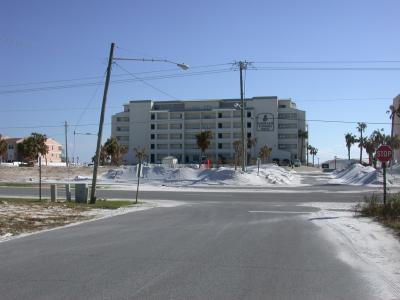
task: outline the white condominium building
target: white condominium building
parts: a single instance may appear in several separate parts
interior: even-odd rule
[[[196,134],[202,131],[211,131],[213,135],[210,145],[205,154],[212,162],[232,162],[234,155],[233,142],[241,139],[241,120],[240,99],[221,99],[219,100],[158,101],[147,100],[131,101],[124,105],[124,111],[112,116],[112,131],[111,135],[117,139],[119,143],[128,147],[128,152],[124,158],[126,164],[136,164],[134,148],[145,148],[149,162],[154,163],[160,162],[165,156],[175,156],[181,164],[202,161],[201,152],[196,143]],[[257,157],[260,148],[266,145],[272,149],[271,159],[296,159],[305,160],[307,139],[299,138],[299,132],[305,132],[307,127],[305,112],[297,109],[295,103],[289,99],[279,99],[273,96],[245,98],[245,111],[244,120],[246,141],[249,138],[256,138],[257,142],[255,147],[248,147],[248,159]]]

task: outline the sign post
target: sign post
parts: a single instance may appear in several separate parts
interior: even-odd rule
[[[376,159],[377,159],[382,163],[383,175],[383,200],[385,207],[386,205],[386,162],[390,161],[392,157],[392,149],[391,147],[386,145],[381,145],[376,152]]]
[[[141,160],[140,160],[136,167],[137,183],[136,198],[135,202],[137,205],[138,201],[138,197],[139,189],[140,178],[142,171],[142,165]]]

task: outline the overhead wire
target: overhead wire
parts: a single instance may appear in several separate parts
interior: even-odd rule
[[[116,62],[114,62],[115,65],[122,70],[133,77],[134,78],[138,80],[144,84],[157,91],[167,96],[176,100],[180,100],[180,99],[162,90],[147,82],[143,79],[136,76],[132,73],[130,72],[126,69]]]
[[[215,70],[210,70],[194,72],[186,73],[185,74],[179,73],[164,75],[153,76],[145,77],[141,77],[139,80],[134,78],[130,79],[114,80],[110,82],[113,84],[119,84],[131,82],[135,82],[144,80],[148,81],[149,80],[170,79],[171,78],[186,77],[206,75],[217,74],[227,72],[232,72],[232,69],[213,69]],[[22,89],[6,90],[0,91],[0,95],[4,95],[20,93],[35,92],[55,90],[73,88],[94,86],[101,85],[105,84],[102,82],[90,82],[88,83],[81,83],[61,85],[41,87],[36,87],[32,88]]]
[[[363,121],[359,121],[361,120],[353,121],[336,120],[318,119],[292,119],[278,118],[276,119],[283,120],[301,121],[310,122],[330,123],[345,124],[352,124],[365,123],[368,125],[392,125],[392,123],[390,122],[385,122]],[[14,126],[0,127],[0,129],[22,129],[43,128],[60,128],[65,126],[64,124],[62,125],[48,125],[16,126]],[[97,126],[100,124],[96,123],[89,123],[87,124],[72,124],[68,126],[72,126],[83,127],[92,126]],[[144,124],[149,123],[146,121],[142,121],[144,122],[133,122],[136,123]],[[400,123],[395,122],[394,125],[400,125]],[[106,123],[103,125],[111,125],[111,123]]]
[[[87,104],[79,116],[74,127],[74,131],[73,132],[75,133],[78,124],[80,124],[80,122],[87,111],[92,102],[99,91],[100,85],[98,85],[87,103]],[[72,157],[76,156],[75,155],[76,143],[76,137],[74,133],[73,142],[73,146]],[[106,75],[106,71],[103,75],[103,80]]]
[[[64,123],[63,125],[35,125],[29,126],[31,125],[23,126],[12,126],[0,127],[0,129],[23,129],[42,128],[54,128],[65,127]],[[100,125],[97,123],[89,123],[87,124],[72,124],[68,126],[72,126],[83,127],[92,126],[96,126]],[[103,125],[111,125],[111,123],[106,123]]]
[[[19,86],[34,85],[41,85],[46,84],[66,82],[79,81],[86,80],[101,79],[104,77],[102,76],[90,76],[86,77],[83,77],[67,79],[54,80],[42,81],[35,81],[31,82],[21,83],[6,84],[0,85],[0,88],[5,87]],[[176,69],[174,68],[167,68],[169,69],[164,69],[148,71],[138,72],[133,72],[133,74],[138,75],[167,72],[176,71]],[[219,64],[214,64],[194,66],[190,66],[190,69],[197,69],[214,67],[230,65],[230,63],[221,63]],[[124,77],[129,76],[129,74],[113,74],[113,77]]]

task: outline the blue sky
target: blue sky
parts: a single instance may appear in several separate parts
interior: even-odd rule
[[[72,88],[49,89],[49,87],[102,82],[111,41],[117,44],[115,56],[157,58],[165,58],[194,66],[219,65],[212,67],[194,68],[185,72],[219,70],[214,74],[148,80],[150,84],[178,99],[239,98],[239,73],[234,71],[218,72],[230,68],[228,64],[238,60],[253,61],[255,70],[248,70],[246,78],[246,96],[273,95],[292,98],[300,109],[306,110],[309,121],[310,143],[319,149],[318,157],[321,161],[337,155],[345,158],[344,133],[355,132],[356,124],[326,123],[315,120],[333,120],[390,123],[386,110],[400,90],[398,70],[261,70],[267,67],[363,67],[400,67],[400,63],[367,63],[347,64],[282,63],[282,61],[399,61],[400,43],[398,36],[398,21],[399,1],[343,1],[297,0],[287,1],[34,1],[3,0],[0,12],[0,133],[9,136],[25,136],[34,131],[42,132],[60,141],[64,140],[62,122],[81,125],[98,123],[103,86],[89,85]],[[110,134],[110,116],[122,109],[121,105],[129,100],[142,99],[171,100],[168,96],[140,82],[111,83],[106,116],[105,138]],[[171,65],[160,63],[120,62],[121,66],[140,77],[183,73]],[[73,146],[73,127],[69,129],[70,154],[79,155],[81,161],[88,161],[95,151],[95,136],[77,136]],[[115,65],[111,80],[132,79]],[[97,132],[97,125],[76,127],[77,132]],[[388,134],[391,126],[368,124],[367,134],[378,128],[384,128]],[[43,84],[37,82],[62,80],[81,79]],[[43,87],[41,91],[26,90]],[[168,70],[163,72],[145,73],[145,72]],[[357,155],[358,149],[354,148],[353,154]]]

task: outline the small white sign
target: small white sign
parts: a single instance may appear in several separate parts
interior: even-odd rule
[[[138,177],[140,177],[138,176],[143,177],[143,164],[137,164],[136,167],[136,176]]]

